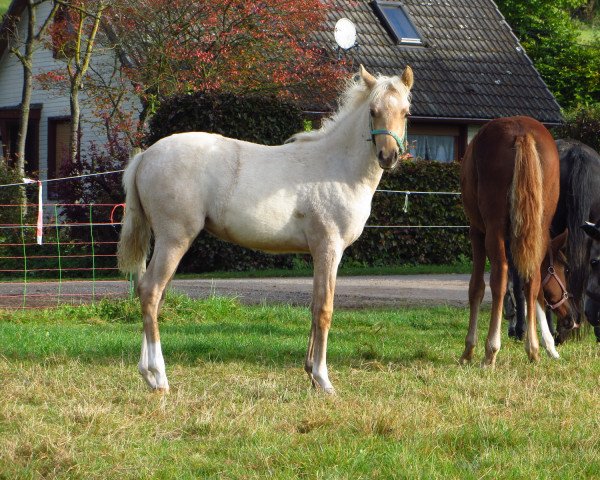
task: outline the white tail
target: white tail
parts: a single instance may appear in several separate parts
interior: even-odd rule
[[[118,266],[121,271],[125,273],[138,273],[144,270],[150,242],[151,234],[151,228],[140,201],[135,179],[138,166],[143,157],[143,153],[139,153],[130,160],[123,177],[123,184],[126,194],[126,203],[124,219],[117,250]]]

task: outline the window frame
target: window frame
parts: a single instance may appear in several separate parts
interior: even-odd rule
[[[385,1],[373,0],[371,3],[374,10],[381,23],[397,45],[421,47],[426,45],[426,41],[421,31],[414,23],[406,7],[400,2],[383,0]],[[385,7],[393,7],[399,9],[405,17],[407,21],[414,30],[418,36],[418,41],[412,41],[417,40],[409,37],[400,37],[386,15],[385,11]]]

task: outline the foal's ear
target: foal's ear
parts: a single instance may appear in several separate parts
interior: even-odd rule
[[[551,247],[554,254],[558,253],[558,252],[566,246],[568,237],[568,229],[565,229],[563,232],[551,240]]]
[[[368,88],[371,89],[374,87],[377,81],[375,77],[366,70],[362,64],[360,66],[360,75],[362,79]]]
[[[407,66],[403,72],[401,77],[401,81],[407,86],[409,90],[412,88],[414,81],[413,71],[411,67],[407,65]]]

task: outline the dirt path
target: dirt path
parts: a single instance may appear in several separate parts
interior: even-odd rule
[[[469,275],[455,274],[437,275],[374,276],[339,277],[337,282],[335,304],[339,308],[350,308],[447,305],[464,307],[468,306],[468,289]],[[311,302],[312,278],[264,278],[262,279],[196,279],[174,280],[171,285],[174,290],[185,293],[194,298],[205,298],[211,295],[236,297],[243,304],[278,303],[306,306]],[[59,301],[78,303],[88,302],[93,298],[113,297],[118,298],[128,296],[129,284],[124,281],[104,281],[98,282],[79,281],[75,282],[64,282],[60,285],[56,282],[27,283],[25,307],[55,306]],[[0,307],[18,307],[23,305],[23,284],[0,283]],[[487,287],[484,303],[491,303],[491,295]]]

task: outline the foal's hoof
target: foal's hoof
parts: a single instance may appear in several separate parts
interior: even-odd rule
[[[481,362],[480,364],[480,368],[494,370],[495,368],[495,357],[491,359],[484,357]]]
[[[159,395],[165,395],[169,393],[169,387],[155,387],[157,388],[152,389],[153,392]]]
[[[539,351],[530,351],[529,353],[528,351],[528,355],[530,362],[535,363],[539,362],[540,360],[540,358]]]
[[[462,355],[458,361],[459,364],[462,365],[467,365],[471,363],[472,359],[472,357],[467,357],[469,356]]]
[[[333,386],[329,386],[331,387],[323,388],[320,390],[325,394],[329,396],[335,396],[336,394],[336,392]]]
[[[459,360],[459,364],[464,365],[470,364],[473,358],[475,349],[474,346],[472,347],[466,347],[464,351]]]

